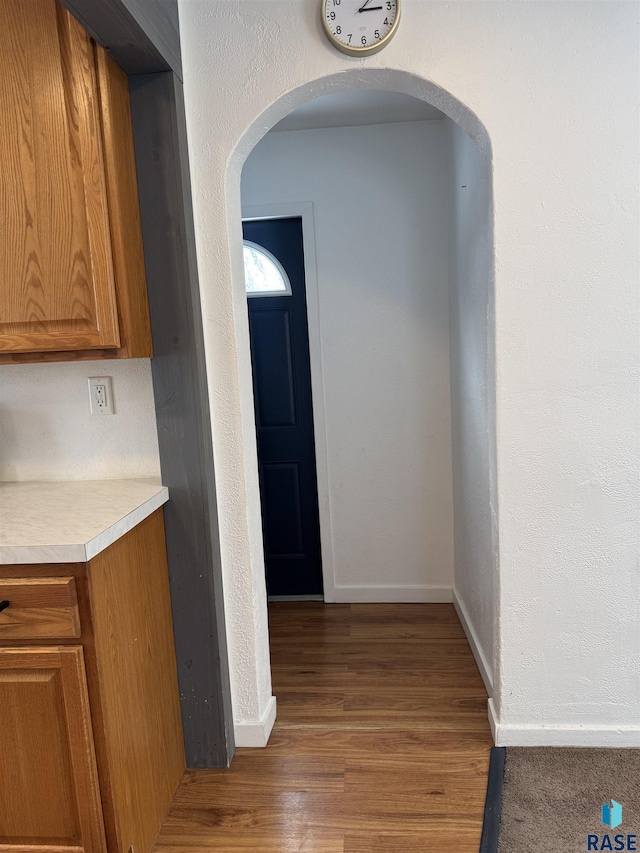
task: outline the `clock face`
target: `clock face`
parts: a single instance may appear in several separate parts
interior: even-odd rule
[[[323,25],[330,40],[339,49],[351,55],[373,54],[385,45],[394,33],[399,20],[399,10],[400,0],[323,0],[322,5]]]

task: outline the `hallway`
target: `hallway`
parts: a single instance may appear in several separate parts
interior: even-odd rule
[[[456,612],[451,604],[325,604],[318,602],[281,602],[269,604],[273,689],[278,701],[278,717],[267,749],[238,749],[230,771],[188,770],[157,842],[154,853],[244,853],[461,853],[478,853],[491,740],[487,717],[487,695]]]

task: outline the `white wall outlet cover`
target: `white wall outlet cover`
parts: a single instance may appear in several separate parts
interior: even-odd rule
[[[92,415],[111,415],[115,414],[112,377],[89,377],[88,379],[90,402],[90,410]]]

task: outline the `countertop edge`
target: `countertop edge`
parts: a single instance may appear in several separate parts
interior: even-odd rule
[[[167,502],[169,498],[168,489],[166,485],[155,495],[85,544],[85,562],[87,562],[112,544]]]
[[[168,487],[159,485],[157,492],[121,518],[109,525],[98,534],[85,543],[45,545],[12,545],[0,546],[0,566],[15,565],[67,563],[85,563],[103,551],[131,530],[163,505],[169,500]]]

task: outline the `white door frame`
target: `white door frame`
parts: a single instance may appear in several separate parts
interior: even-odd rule
[[[322,352],[318,280],[315,244],[315,231],[313,203],[309,201],[302,201],[242,206],[242,221],[301,217],[302,223],[304,260],[312,397],[317,484],[324,600],[329,604],[335,601],[334,550],[332,532],[325,404],[325,392],[322,367]]]

